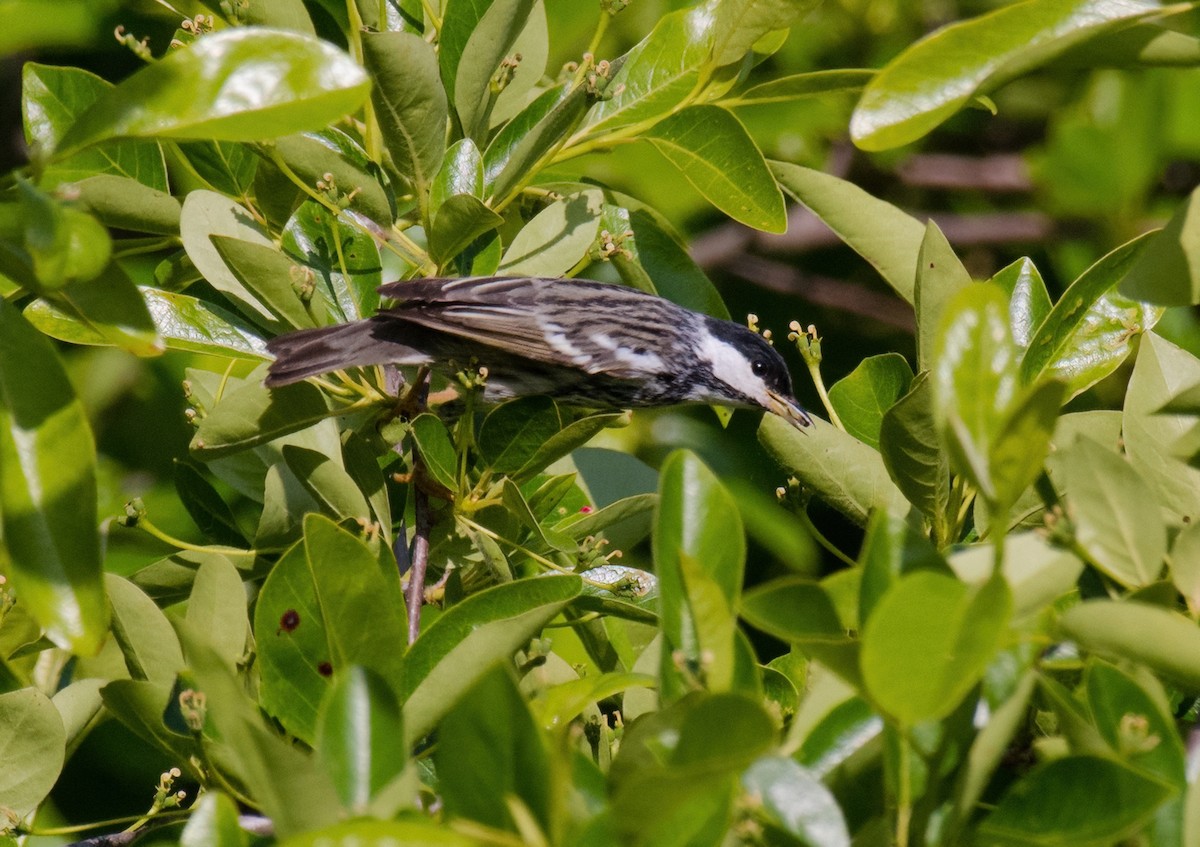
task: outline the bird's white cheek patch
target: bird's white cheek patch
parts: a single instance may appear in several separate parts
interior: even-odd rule
[[[766,398],[766,386],[762,379],[753,373],[750,362],[737,348],[712,336],[706,336],[700,353],[709,363],[716,378],[751,398]]]

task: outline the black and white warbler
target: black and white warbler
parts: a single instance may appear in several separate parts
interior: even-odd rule
[[[489,403],[525,395],[547,395],[569,404],[598,408],[624,408],[699,403],[761,408],[780,415],[797,427],[811,425],[811,419],[794,398],[786,363],[762,336],[739,324],[709,317],[629,287],[575,279],[480,277],[453,279],[422,279],[384,284],[378,293],[397,302],[370,318],[333,326],[295,331],[271,339],[267,348],[275,355],[266,384],[275,387],[348,367],[387,364],[406,366],[428,365],[447,374],[473,361],[488,369],[482,399]]]

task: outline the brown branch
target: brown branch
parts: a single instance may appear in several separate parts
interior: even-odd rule
[[[901,182],[909,187],[955,190],[975,190],[993,193],[1028,193],[1035,188],[1024,156],[1016,154],[998,154],[981,157],[974,157],[950,154],[923,153],[910,156],[895,171]]]
[[[428,495],[418,481],[423,475],[423,463],[414,440],[412,447],[414,479],[412,489],[414,500],[415,532],[409,559],[411,566],[408,585],[405,592],[408,623],[408,641],[410,645],[416,641],[420,631],[420,620],[425,598],[425,581],[427,569],[432,521]],[[428,401],[430,374],[426,371],[418,377],[420,381],[416,387],[418,404],[423,408]]]

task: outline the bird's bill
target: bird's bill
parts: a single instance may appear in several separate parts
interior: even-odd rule
[[[812,419],[792,398],[774,391],[767,391],[768,400],[767,405],[768,410],[783,418],[797,428],[812,426]]]

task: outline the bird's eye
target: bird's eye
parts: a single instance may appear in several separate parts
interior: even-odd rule
[[[760,376],[764,375],[767,372],[768,368],[766,361],[760,359],[752,362],[752,371],[755,375]]]

